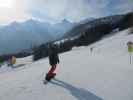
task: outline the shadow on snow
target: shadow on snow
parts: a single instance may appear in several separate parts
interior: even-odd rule
[[[69,92],[70,90],[71,95],[75,97],[76,98],[78,99],[76,100],[103,100],[103,99],[88,91],[82,88],[78,88],[70,84],[60,80],[56,79],[53,79],[55,80],[50,82],[50,83],[61,87],[67,89]]]

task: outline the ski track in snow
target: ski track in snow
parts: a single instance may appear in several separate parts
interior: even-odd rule
[[[17,65],[22,65],[21,67],[12,69],[7,68],[3,66],[3,70],[0,71],[0,100],[133,100],[133,77],[132,79],[133,73],[133,64],[129,64],[129,55],[127,51],[127,47],[126,42],[133,39],[133,35],[127,35],[128,31],[129,30],[125,30],[113,36],[102,40],[89,46],[76,48],[73,48],[73,50],[59,55],[60,57],[60,63],[57,68],[57,74],[56,78],[46,85],[44,85],[42,80],[44,79],[45,74],[49,68],[49,65],[47,57],[36,62],[31,62],[31,57],[21,58],[23,59],[17,59]],[[90,51],[90,47],[95,47],[91,53]]]

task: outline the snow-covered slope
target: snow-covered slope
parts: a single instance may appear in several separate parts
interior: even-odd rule
[[[46,85],[44,85],[42,81],[44,78],[45,74],[49,68],[48,60],[47,58],[33,63],[29,63],[19,69],[13,70],[9,72],[0,73],[0,100],[133,100],[133,77],[132,79],[133,73],[133,64],[129,64],[129,55],[127,51],[127,44],[126,46],[127,41],[131,40],[133,39],[133,35],[127,35],[128,31],[129,30],[125,30],[125,31],[119,33],[114,36],[102,40],[96,43],[86,47],[75,48],[71,51],[63,54],[60,54],[60,64],[57,69],[57,76],[55,80],[54,80],[50,83]],[[91,47],[95,47],[91,53],[90,50]],[[26,58],[25,61],[26,61],[31,58]]]

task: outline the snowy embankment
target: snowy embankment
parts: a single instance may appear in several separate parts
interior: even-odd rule
[[[54,80],[50,83],[46,85],[44,85],[42,81],[44,77],[45,74],[49,68],[48,60],[47,58],[36,62],[24,65],[21,69],[11,71],[2,73],[0,73],[0,100],[133,100],[133,77],[132,79],[133,73],[133,64],[129,64],[129,55],[127,51],[127,44],[126,46],[127,41],[132,40],[133,40],[133,35],[127,35],[128,31],[129,30],[125,30],[109,38],[104,39],[96,43],[86,47],[75,48],[71,51],[60,55],[60,64],[57,69],[57,73],[56,80]],[[95,47],[91,53],[90,50],[91,47]],[[25,58],[24,62],[25,62],[30,59],[29,58]]]

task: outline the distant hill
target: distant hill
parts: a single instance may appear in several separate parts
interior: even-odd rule
[[[115,29],[118,24],[124,17],[124,15],[116,15],[112,16],[109,16],[101,18],[95,19],[91,18],[93,19],[83,21],[79,23],[69,31],[65,33],[63,37],[66,38],[72,37],[80,35],[90,29],[90,30],[95,27],[98,26],[102,25],[103,24],[107,24],[112,26],[112,30],[114,28]]]
[[[33,46],[39,45],[43,43],[45,43],[49,41],[54,40],[63,36],[63,34],[73,26],[73,23],[70,22],[64,19],[64,20],[59,23],[53,25],[45,22],[41,22],[33,19],[29,19],[24,22],[13,22],[8,25],[0,27],[0,54],[5,53],[10,53],[20,51],[24,49],[31,48]]]
[[[52,29],[54,30],[49,30],[52,32],[49,32],[53,34],[51,35],[54,35],[56,37],[61,38],[66,32],[70,30],[76,25],[77,25],[77,23],[73,23],[65,19],[60,22],[53,25],[52,24]]]

